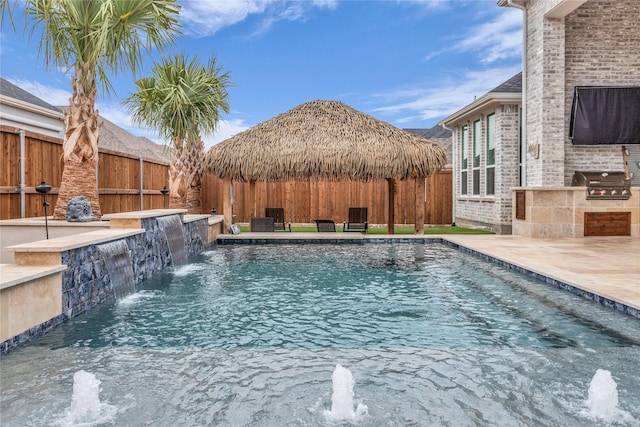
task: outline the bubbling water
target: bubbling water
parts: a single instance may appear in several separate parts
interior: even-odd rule
[[[75,373],[74,378],[72,402],[71,407],[59,424],[64,427],[69,426],[79,426],[88,427],[112,421],[116,413],[116,407],[100,402],[99,395],[99,388],[101,381],[97,379],[95,375],[82,370]]]
[[[588,391],[588,398],[587,405],[592,415],[599,418],[608,419],[615,417],[617,412],[618,398],[617,384],[613,379],[609,370],[598,369],[592,379]]]
[[[339,364],[337,364],[332,376],[333,389],[331,410],[324,411],[324,415],[327,420],[334,421],[356,421],[361,419],[368,414],[368,407],[360,402],[354,410],[354,391],[353,393],[354,381],[353,376],[350,371]]]

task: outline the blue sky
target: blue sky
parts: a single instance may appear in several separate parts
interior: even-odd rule
[[[198,56],[203,63],[215,54],[220,66],[230,73],[234,85],[229,89],[231,112],[223,116],[216,134],[204,137],[207,147],[307,101],[318,99],[341,101],[354,108],[400,128],[428,128],[521,71],[522,13],[517,9],[497,7],[496,0],[398,0],[371,1],[309,0],[286,1],[264,0],[183,0],[180,19],[184,33],[172,48],[150,56],[136,77],[148,76],[154,61],[163,55],[180,52]],[[71,94],[69,74],[59,70],[45,68],[43,58],[38,56],[38,36],[30,39],[18,11],[15,32],[5,22],[0,39],[0,76],[54,105],[66,105]],[[97,106],[101,115],[137,135],[147,136],[161,143],[154,131],[135,127],[121,102],[135,90],[134,77],[128,72],[111,78],[116,93],[108,98],[100,93]]]

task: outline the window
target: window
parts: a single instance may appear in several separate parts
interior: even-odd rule
[[[482,124],[480,120],[476,120],[473,125],[473,191],[473,195],[480,195],[480,162],[481,142],[481,138]]]
[[[467,192],[468,163],[468,126],[464,125],[461,130],[461,194],[466,196]]]
[[[486,195],[495,195],[495,150],[496,146],[495,135],[495,114],[489,114],[486,119]]]

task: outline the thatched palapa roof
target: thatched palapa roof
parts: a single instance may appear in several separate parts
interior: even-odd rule
[[[205,165],[211,173],[221,178],[230,178],[237,181],[274,181],[298,179],[341,179],[346,178],[366,181],[380,179],[403,179],[425,177],[436,172],[445,166],[446,158],[444,151],[436,144],[422,137],[406,132],[366,114],[355,110],[340,102],[317,100],[305,103],[236,135],[211,148],[206,154]]]

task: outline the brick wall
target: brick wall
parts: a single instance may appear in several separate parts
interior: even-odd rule
[[[527,155],[527,186],[569,186],[574,170],[622,170],[621,146],[591,147],[573,146],[568,138],[569,118],[573,89],[575,85],[636,86],[640,84],[640,0],[589,0],[561,20],[545,18],[544,14],[558,4],[560,0],[535,0],[528,3],[527,56],[527,145],[539,145],[539,158]],[[640,150],[634,146],[630,150]]]
[[[562,186],[564,166],[564,148],[563,144],[565,131],[564,126],[564,20],[544,18],[544,13],[557,4],[559,0],[541,0],[528,3],[527,47],[527,145],[538,145],[538,158],[527,153],[527,186]]]
[[[566,130],[568,129],[573,90],[574,86],[640,86],[640,0],[590,0],[565,18],[565,102],[564,109]],[[574,146],[565,133],[564,143],[565,151],[564,185],[570,185],[574,170],[624,170],[621,147],[617,145],[596,147]],[[640,151],[640,146],[629,146],[629,150]]]
[[[461,131],[463,124],[458,125],[454,130],[453,138],[456,148],[457,161],[455,162],[454,181],[456,200],[456,223],[461,226],[478,227],[488,229],[500,234],[511,234],[512,198],[511,188],[517,186],[519,182],[519,134],[520,120],[519,116],[520,104],[501,104],[487,109],[467,118],[467,124],[469,131],[468,157],[469,161],[467,189],[468,195],[461,195],[461,175],[460,171],[461,159]],[[496,135],[495,170],[495,195],[486,195],[486,116],[495,112]],[[473,195],[473,123],[479,119],[481,123],[480,180],[480,195]]]

